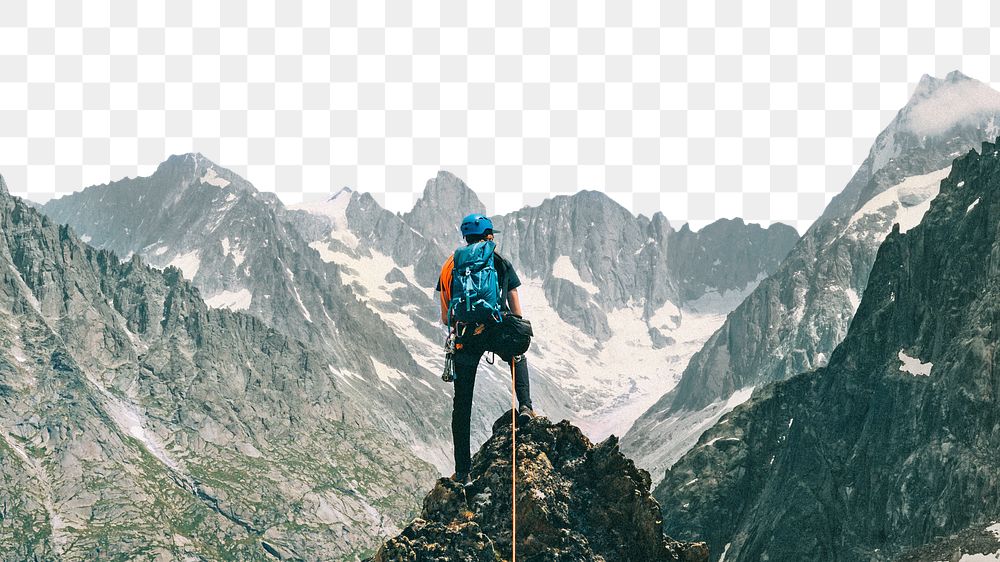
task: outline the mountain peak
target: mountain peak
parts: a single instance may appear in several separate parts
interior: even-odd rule
[[[417,205],[422,201],[426,203],[435,202],[460,202],[470,208],[469,212],[482,211],[486,208],[473,190],[466,185],[464,181],[448,171],[439,170],[435,178],[427,181],[424,191]]]
[[[705,543],[681,543],[664,536],[659,506],[649,493],[650,477],[620,452],[616,436],[594,446],[579,429],[565,420],[555,425],[545,418],[537,418],[517,428],[517,551],[527,559],[551,560],[700,561],[709,559]],[[474,457],[471,475],[473,483],[467,488],[447,478],[440,479],[424,500],[422,514],[397,537],[386,542],[372,559],[377,562],[418,559],[479,560],[509,559],[511,551],[511,416],[509,411],[493,423],[493,434]]]
[[[460,239],[457,228],[462,218],[468,214],[478,212],[486,213],[485,206],[473,190],[460,179],[449,172],[442,170],[437,173],[436,177],[427,181],[422,195],[415,204],[412,210],[402,216],[403,220],[415,230],[430,239],[443,243],[451,241],[458,243]]]
[[[937,78],[928,74],[923,74],[920,79],[911,97],[911,101],[924,98],[935,91],[944,84],[954,84],[964,82],[979,82],[964,74],[958,70],[953,70],[946,75],[944,79]]]
[[[327,199],[328,202],[332,202],[338,199],[342,196],[350,198],[354,191],[348,186],[344,186],[334,194]]]
[[[946,76],[946,80],[952,82],[958,82],[964,80],[973,80],[971,78],[960,71],[956,69],[950,72]]]
[[[6,196],[9,195],[9,190],[5,180],[2,174],[0,174],[0,195]]]
[[[189,167],[193,168],[201,164],[213,165],[215,164],[199,152],[194,153],[172,154],[158,166],[158,170],[161,168],[168,168]]]
[[[897,128],[921,136],[937,135],[945,132],[957,125],[969,123],[976,124],[990,114],[1000,114],[1000,93],[983,83],[954,70],[941,79],[925,74],[920,79],[909,101],[896,117]]]
[[[610,208],[614,208],[631,216],[634,217],[631,212],[603,191],[585,189],[577,192],[569,196],[569,200],[583,204],[598,204]]]
[[[199,152],[176,155],[172,155],[159,165],[153,175],[157,177],[169,177],[167,185],[174,186],[182,190],[189,186],[198,185],[213,186],[221,189],[232,188],[239,192],[247,192],[257,196],[259,192],[250,183],[234,172],[217,164]]]

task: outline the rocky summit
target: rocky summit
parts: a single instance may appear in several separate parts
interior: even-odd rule
[[[516,553],[522,561],[708,561],[708,550],[704,543],[680,543],[663,535],[660,507],[650,495],[650,476],[619,451],[617,438],[613,436],[595,445],[567,420],[554,424],[542,416],[516,428]],[[448,561],[491,562],[512,559],[512,527],[511,416],[509,411],[494,422],[492,435],[473,458],[472,485],[468,487],[442,477],[424,500],[422,512],[400,535],[385,542],[371,561]]]

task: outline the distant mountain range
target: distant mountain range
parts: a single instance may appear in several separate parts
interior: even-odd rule
[[[272,550],[294,558],[329,549],[339,557],[367,551],[405,522],[420,490],[432,480],[423,459],[445,474],[451,473],[450,386],[440,380],[443,335],[433,288],[441,263],[461,241],[455,229],[461,216],[484,207],[472,190],[446,171],[429,181],[413,211],[400,216],[382,209],[370,195],[344,189],[322,203],[291,208],[199,154],[169,157],[152,176],[98,185],[42,205],[37,220],[57,228],[83,252],[103,256],[105,274],[116,280],[120,268],[152,275],[127,302],[140,317],[123,338],[141,349],[166,345],[179,359],[167,359],[155,390],[144,390],[143,352],[115,348],[98,364],[79,347],[75,359],[97,374],[111,365],[140,374],[101,381],[96,397],[121,410],[109,419],[96,410],[77,417],[125,435],[107,454],[121,457],[115,470],[126,470],[132,454],[159,460],[159,472],[123,486],[121,495],[166,478],[187,502],[162,513],[165,519],[185,522],[184,510],[206,507],[243,530],[232,536],[216,531],[210,548],[186,531],[156,547],[167,553],[251,558]],[[595,439],[623,432],[640,412],[674,384],[684,364],[731,308],[781,261],[798,236],[791,227],[746,225],[740,219],[719,221],[697,232],[673,229],[662,215],[636,217],[600,193],[586,192],[495,218],[501,231],[500,251],[515,264],[523,281],[522,300],[539,336],[529,354],[535,403],[549,417],[577,419]],[[217,344],[205,335],[205,321],[183,316],[187,339],[160,334],[157,314],[173,299],[166,288],[145,294],[162,283],[184,288],[188,308],[207,318],[232,318],[273,335],[250,337],[226,328]],[[489,436],[492,420],[509,402],[509,381],[503,370],[483,364],[477,389],[474,428],[475,447]],[[95,287],[86,302],[113,302],[74,321],[77,330],[97,335],[117,317],[108,281],[76,281],[77,269],[69,267],[65,283]],[[51,553],[89,552],[85,542],[74,542],[77,525],[51,539],[26,542]],[[266,370],[273,390],[240,370],[248,365]],[[67,520],[56,503],[36,519]],[[34,413],[22,407],[7,423],[13,428]],[[322,437],[333,430],[354,445],[346,448]],[[158,532],[151,519],[135,529],[137,536]],[[408,473],[390,493],[393,469]],[[294,405],[264,408],[264,396]],[[100,540],[123,541],[118,531],[108,529]],[[240,356],[249,345],[269,359]],[[189,380],[205,385],[203,393],[191,394]],[[278,442],[265,431],[287,426]],[[355,474],[370,469],[368,476],[330,478],[329,474]],[[34,211],[18,200],[10,199],[21,214]],[[244,415],[253,415],[261,427],[245,426]],[[186,422],[184,410],[206,411]],[[252,487],[271,481],[267,494]],[[128,510],[110,510],[108,517],[119,518]],[[67,459],[59,470],[79,470]],[[208,450],[191,432],[214,445]]]
[[[1000,93],[956,71],[941,80],[924,75],[906,106],[877,138],[869,154],[849,183],[799,241],[776,270],[765,279],[736,307],[685,367],[680,382],[637,420],[630,432],[623,437],[622,448],[652,473],[654,482],[724,414],[762,386],[827,364],[832,351],[844,338],[868,283],[868,277],[878,248],[896,222],[904,232],[918,224],[937,193],[940,181],[948,176],[952,160],[1000,134]]]
[[[58,221],[66,222],[94,245],[127,255],[138,254],[155,266],[175,265],[184,270],[212,306],[248,311],[290,336],[340,352],[366,373],[372,398],[391,415],[417,418],[399,433],[419,444],[419,452],[448,473],[450,460],[450,403],[436,394],[450,390],[434,382],[442,366],[441,333],[433,288],[442,262],[461,241],[456,226],[462,215],[485,208],[473,191],[446,171],[429,181],[413,210],[402,216],[385,211],[370,195],[343,189],[325,202],[286,208],[272,195],[257,192],[244,180],[197,154],[171,157],[152,176],[92,187],[45,204],[41,210]],[[577,419],[595,439],[627,430],[632,420],[673,384],[688,358],[747,292],[779,263],[798,237],[792,228],[778,224],[766,229],[737,220],[721,220],[698,231],[673,230],[663,215],[636,217],[601,193],[584,192],[494,218],[501,233],[499,251],[513,262],[524,282],[522,299],[541,336],[529,358],[539,407],[550,416]],[[476,387],[482,404],[505,404],[509,389],[499,368]],[[476,440],[485,440],[493,412],[477,408]],[[408,396],[421,406],[412,412],[390,396]]]

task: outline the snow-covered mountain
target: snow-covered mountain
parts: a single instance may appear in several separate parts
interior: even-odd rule
[[[725,315],[782,259],[798,236],[792,228],[778,224],[766,229],[737,220],[721,220],[695,233],[686,226],[675,232],[662,214],[636,217],[601,193],[583,192],[547,200],[540,205],[493,218],[499,231],[497,251],[512,261],[522,280],[521,300],[537,336],[529,355],[535,404],[550,417],[574,419],[595,440],[626,431],[636,416],[673,385],[687,360],[722,322]],[[455,176],[441,171],[427,186],[412,212],[398,216],[383,210],[369,195],[342,190],[328,201],[294,207],[327,220],[325,234],[306,221],[302,233],[327,261],[340,265],[344,278],[402,337],[415,357],[431,368],[440,367],[438,305],[433,289],[442,262],[461,242],[456,226],[463,215],[485,208],[474,192]],[[405,278],[416,280],[398,295],[388,293],[388,283],[400,283]],[[504,381],[495,369],[494,384]]]
[[[429,181],[413,210],[401,216],[384,210],[370,195],[345,189],[323,202],[286,208],[271,195],[258,193],[244,179],[198,155],[172,156],[153,176],[92,187],[43,205],[44,212],[70,225],[97,246],[138,253],[155,265],[183,264],[212,306],[244,309],[296,337],[335,349],[358,362],[375,400],[400,421],[399,436],[411,437],[416,451],[450,474],[450,389],[436,377],[443,365],[437,300],[433,289],[441,264],[461,241],[456,229],[461,216],[485,208],[475,193],[456,177],[443,171]],[[781,261],[798,236],[792,228],[779,224],[766,229],[737,220],[722,220],[697,232],[673,229],[662,214],[636,217],[601,193],[584,192],[498,217],[500,252],[513,261],[523,280],[522,301],[538,335],[529,356],[534,402],[547,416],[576,420],[594,439],[626,431],[634,419],[675,383],[688,359],[722,322],[726,314]],[[484,366],[478,386],[472,439],[476,447],[489,436],[491,419],[509,402],[509,376],[503,368]]]
[[[748,398],[756,387],[825,365],[835,347],[843,339],[859,305],[878,248],[896,222],[904,232],[918,223],[938,191],[941,179],[948,176],[952,160],[1000,133],[1000,93],[956,71],[942,80],[924,75],[910,100],[875,141],[868,156],[848,184],[798,242],[779,268],[755,288],[692,358],[678,384],[642,415],[622,441],[622,448],[652,473],[654,481],[727,411]]]
[[[847,335],[825,366],[766,386],[715,425],[667,473],[654,494],[664,507],[665,532],[677,538],[698,537],[727,561],[994,560],[999,552],[997,518],[1000,501],[1000,433],[998,423],[1000,375],[996,367],[1000,351],[1000,139],[956,159],[919,224],[907,230],[895,226],[878,250],[865,293]]]

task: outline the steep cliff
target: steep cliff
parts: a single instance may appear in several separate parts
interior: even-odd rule
[[[843,343],[833,352],[828,365],[762,389],[702,436],[695,447],[668,471],[655,494],[664,506],[665,529],[676,536],[704,538],[715,553],[727,552],[726,560],[887,560],[967,528],[996,522],[1000,507],[1000,381],[1000,261],[1000,146],[983,142],[980,153],[974,151],[956,160],[919,225],[903,233],[897,225],[880,247],[858,312]]]

